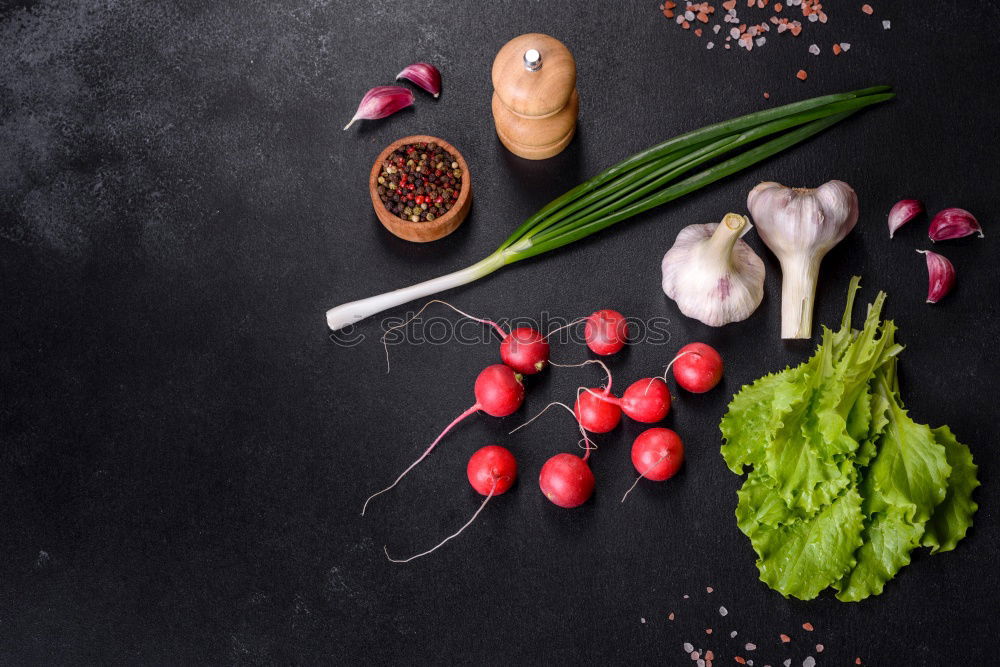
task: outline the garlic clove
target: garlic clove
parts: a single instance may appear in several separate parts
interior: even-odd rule
[[[396,76],[396,80],[405,79],[410,81],[435,97],[439,97],[441,90],[441,78],[440,71],[434,66],[428,63],[419,62],[410,65],[405,68]]]
[[[753,227],[745,216],[731,213],[726,215],[721,223],[691,225],[681,230],[671,248],[665,255],[662,262],[662,286],[666,295],[675,301],[682,314],[713,327],[744,320],[754,312],[762,301],[765,269],[762,261],[747,243],[739,238]]]
[[[961,238],[978,232],[980,238],[984,237],[981,225],[969,211],[959,208],[947,208],[937,213],[930,223],[929,236],[932,242]]]
[[[905,199],[896,203],[891,209],[888,215],[888,226],[890,239],[892,239],[895,232],[901,227],[911,221],[917,216],[924,212],[924,205],[920,200],[912,199]]]
[[[927,299],[927,303],[935,304],[950,292],[954,286],[956,274],[953,264],[943,256],[930,250],[917,250],[917,252],[925,255],[929,278]]]
[[[379,86],[369,90],[362,99],[355,114],[347,125],[342,129],[346,130],[358,120],[369,119],[379,119],[384,118],[404,108],[411,106],[414,102],[414,95],[409,89],[399,86]]]

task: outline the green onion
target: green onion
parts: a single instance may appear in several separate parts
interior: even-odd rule
[[[405,288],[345,304],[327,311],[328,327],[337,330],[375,313],[479,279],[506,265],[559,248],[661,204],[671,201],[760,162],[817,134],[866,107],[886,101],[895,96],[888,87],[880,86],[851,92],[814,98],[754,113],[705,127],[673,138],[639,153],[611,167],[552,201],[526,220],[488,257],[462,270]]]

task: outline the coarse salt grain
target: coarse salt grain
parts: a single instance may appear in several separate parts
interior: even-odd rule
[[[735,638],[737,636],[738,632],[736,630],[732,630],[734,631],[731,631],[730,636],[731,638]]]
[[[757,646],[755,644],[751,643],[746,643],[745,646],[745,650],[750,651],[756,650]]]
[[[694,648],[692,644],[688,642],[684,642],[683,647],[684,651],[689,654],[694,651]]]
[[[689,595],[685,594],[683,595],[683,599],[689,599]]]
[[[703,659],[698,659],[696,665],[697,663],[697,667],[705,667],[707,662]]]
[[[714,48],[714,42],[708,42],[706,45],[706,49],[710,49]]]
[[[700,653],[697,651],[693,651],[690,655],[692,661],[697,661],[700,657]]]
[[[882,24],[884,30],[890,30],[891,26],[891,22],[888,20],[884,20],[883,19]]]
[[[642,624],[644,624],[646,623],[646,619],[643,617],[641,617],[640,620]]]
[[[815,44],[811,44],[808,49],[809,53],[813,54],[814,55],[819,55],[820,53],[820,47]]]
[[[764,45],[767,39],[763,36],[761,36],[756,39],[756,45],[759,47]]]
[[[716,35],[720,31],[722,26],[718,24],[717,23],[714,27],[713,25],[713,31]]]
[[[714,659],[714,654],[712,650],[707,650],[704,656],[707,661],[715,660]]]
[[[870,4],[864,4],[861,8],[862,12],[868,15],[872,15],[874,11]]]
[[[706,634],[710,635],[713,633],[713,629],[711,628],[706,628],[705,630]]]
[[[714,592],[714,588],[709,586],[710,587],[706,587],[706,592],[710,594]]]
[[[842,48],[845,52],[850,50],[852,44],[848,43],[840,43],[841,48]]]
[[[808,656],[803,662],[803,667],[815,667],[816,661],[813,656]]]
[[[787,659],[782,663],[784,667],[790,667],[792,661],[789,657],[789,659]]]
[[[804,81],[807,79],[808,75],[806,71],[801,69],[797,72],[796,77],[800,80]]]
[[[814,627],[810,622],[806,622],[802,624],[802,628],[805,630],[810,632],[814,630]]]
[[[668,614],[668,620],[673,621],[675,618],[675,614],[672,612]]]
[[[824,649],[825,648],[823,644],[817,644],[816,647],[816,652],[818,653],[822,653]]]
[[[719,614],[724,617],[728,614],[728,610],[724,606],[720,606],[719,610]]]
[[[780,634],[779,636],[782,643],[788,643],[792,640],[791,639],[788,635],[784,634]]]

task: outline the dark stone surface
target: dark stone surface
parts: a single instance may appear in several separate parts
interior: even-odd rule
[[[608,662],[687,664],[682,642],[713,649],[723,665],[749,640],[759,665],[801,660],[821,641],[820,664],[990,664],[997,634],[996,401],[998,316],[996,242],[998,8],[991,0],[932,6],[877,2],[874,18],[848,3],[830,9],[831,21],[747,54],[714,49],[660,17],[655,3],[270,2],[24,1],[0,8],[0,432],[0,662],[24,663],[317,663],[356,657],[397,663]],[[761,178],[812,186],[832,177],[855,185],[864,210],[857,231],[831,253],[823,267],[816,322],[836,321],[850,274],[863,274],[866,300],[883,288],[906,349],[901,366],[906,402],[916,420],[950,426],[974,451],[983,483],[975,528],[955,552],[933,557],[921,551],[881,596],[858,604],[787,601],[758,582],[752,551],[732,517],[739,480],[722,465],[717,424],[730,395],[744,382],[804,358],[810,346],[782,344],[777,337],[779,271],[754,234],[748,237],[768,264],[768,297],[745,324],[712,331],[680,316],[659,290],[659,260],[680,227],[742,210],[746,191]],[[893,84],[900,97],[765,165],[551,256],[529,261],[447,296],[457,305],[490,317],[576,316],[609,306],[638,317],[670,317],[671,345],[637,347],[611,361],[621,386],[664,365],[678,345],[697,338],[718,346],[728,363],[724,386],[705,396],[679,395],[668,422],[686,441],[689,462],[678,477],[663,486],[642,484],[623,506],[617,501],[634,474],[627,455],[635,424],[603,437],[592,462],[599,488],[592,502],[573,512],[556,509],[537,492],[536,475],[544,459],[577,443],[568,415],[553,414],[512,437],[505,433],[547,403],[598,377],[596,370],[558,370],[532,382],[525,410],[505,420],[471,417],[398,490],[358,516],[364,496],[394,476],[471,398],[471,380],[496,354],[496,344],[393,348],[394,373],[385,375],[377,318],[360,325],[365,343],[347,350],[332,343],[322,321],[325,308],[461,267],[489,253],[514,225],[564,188],[661,138],[768,105],[877,83]],[[491,130],[489,66],[495,51],[511,37],[534,29],[562,38],[577,55],[581,101],[580,133],[565,153],[546,163],[525,163],[504,152]],[[376,221],[364,186],[371,159],[391,140],[410,133],[437,134],[456,144],[470,163],[476,196],[470,220],[447,240],[420,247],[390,237]],[[925,305],[925,218],[887,239],[884,213],[901,197],[922,197],[932,211],[954,204],[979,213],[988,236],[940,245],[959,271],[958,289],[937,307]],[[403,566],[385,562],[384,543],[399,555],[424,549],[462,523],[478,504],[463,471],[470,452],[489,441],[508,444],[520,458],[522,481],[485,510],[475,527],[430,558]],[[418,59],[439,64],[446,88],[437,102],[418,91],[415,109],[341,132],[362,93]],[[827,50],[833,41],[851,41],[852,51],[835,59]],[[562,345],[557,359],[580,360],[582,351]],[[825,48],[821,58],[805,53],[813,40]]]

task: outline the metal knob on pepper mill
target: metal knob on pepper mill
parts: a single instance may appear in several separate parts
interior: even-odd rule
[[[507,149],[520,157],[536,160],[551,157],[562,151],[570,142],[575,132],[579,103],[576,87],[576,68],[573,56],[564,44],[551,36],[538,33],[528,33],[510,40],[499,51],[492,65],[492,81],[494,89],[492,100],[492,111],[498,137]]]

